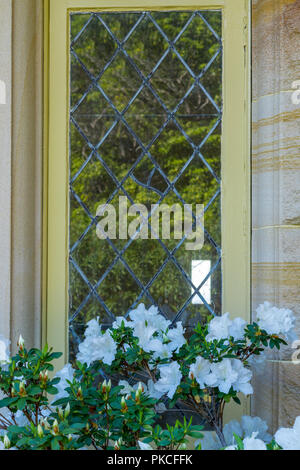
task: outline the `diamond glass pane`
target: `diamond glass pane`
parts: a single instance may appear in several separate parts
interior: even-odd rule
[[[189,331],[198,321],[205,322],[208,315],[221,314],[221,138],[222,116],[222,16],[220,11],[207,11],[71,13],[70,86],[70,269],[69,283],[70,355],[74,359],[86,322],[98,316],[105,326],[109,326],[117,315],[125,316],[140,303],[157,306],[161,313],[173,321],[181,321]],[[184,205],[188,205],[189,217],[195,222],[197,214],[197,204],[203,204],[205,210],[204,227],[204,242],[202,248],[188,249],[194,240],[187,240],[185,232],[175,237],[174,219],[171,212],[169,237],[159,226],[157,233],[155,222],[160,222],[163,217],[155,217],[155,204],[174,206],[184,211]],[[134,204],[142,204],[146,211],[138,225],[136,215],[129,215],[128,223],[136,236],[120,236],[120,199],[128,209]],[[100,218],[97,209],[101,205],[104,211],[109,203],[113,206],[116,216],[115,224],[107,239],[100,239],[98,226]]]

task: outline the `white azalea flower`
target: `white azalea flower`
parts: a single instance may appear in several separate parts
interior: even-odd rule
[[[210,322],[208,326],[208,334],[206,338],[208,342],[209,341],[219,340],[228,338],[229,334],[229,327],[231,326],[232,322],[229,317],[229,313],[225,313],[224,315],[214,317]]]
[[[168,320],[163,316],[159,314],[156,316],[152,316],[147,322],[148,324],[153,326],[154,327],[159,331],[165,332],[171,324],[171,321]]]
[[[95,319],[93,319],[87,323],[87,327],[85,331],[85,337],[89,337],[90,336],[95,337],[100,335],[101,333],[101,327],[99,324],[99,318]]]
[[[172,356],[172,352],[168,346],[170,345],[168,344],[164,344],[158,339],[156,339],[151,342],[152,351],[153,349],[154,351],[153,358],[156,359],[167,359],[171,357]]]
[[[233,420],[226,424],[223,429],[224,438],[227,446],[224,450],[236,450],[237,448],[234,434],[244,440],[252,437],[254,433],[257,439],[266,443],[271,442],[272,436],[267,431],[268,427],[266,422],[257,417],[243,416],[240,422]],[[219,450],[223,447],[219,439],[215,433],[211,432],[209,433],[205,433],[204,439],[197,441],[198,446],[200,442],[203,450]],[[248,441],[246,441],[247,447],[248,445]]]
[[[56,401],[67,396],[68,396],[68,394],[65,390],[69,387],[68,381],[72,383],[74,375],[75,370],[72,368],[71,364],[66,364],[63,368],[63,369],[59,371],[56,375],[56,377],[60,378],[60,382],[55,386],[58,390],[58,394],[55,396],[54,401]]]
[[[121,395],[130,396],[132,392],[134,392],[138,389],[139,385],[140,383],[145,391],[143,392],[147,394],[148,392],[147,386],[142,382],[137,383],[132,386],[125,380],[121,380],[118,385],[123,387],[121,391],[120,390]]]
[[[257,438],[257,433],[253,433],[251,437],[248,437],[243,440],[244,451],[266,451],[267,449],[266,445],[262,440]],[[232,445],[227,447],[226,446],[225,450],[234,451],[238,450],[238,446],[236,445]]]
[[[149,396],[152,398],[159,400],[164,394],[164,392],[159,390],[156,390],[154,382],[150,379],[147,384],[148,392]]]
[[[272,436],[267,432],[268,428],[267,423],[260,418],[259,417],[243,416],[240,423],[237,420],[233,420],[225,425],[223,431],[224,437],[227,444],[230,444],[234,442],[234,434],[243,439],[251,437],[255,432],[257,437],[266,443],[271,442]]]
[[[199,444],[201,444],[201,449],[204,450],[220,450],[221,448],[222,447],[218,437],[217,436],[214,432],[205,432],[203,433],[204,437],[203,438],[196,441],[195,444],[195,449],[199,448]]]
[[[159,314],[158,311],[157,307],[153,306],[151,307],[147,310],[144,304],[140,304],[136,309],[131,311],[129,314],[130,319],[135,323],[136,322],[144,322],[148,321]]]
[[[235,445],[235,441],[234,434],[243,439],[244,436],[243,431],[241,424],[237,421],[235,419],[224,425],[223,432],[224,438],[226,442],[227,445],[231,445],[231,444]],[[219,448],[223,448],[222,447],[221,443],[218,438],[217,439],[219,442]]]
[[[118,316],[112,326],[113,329],[117,329],[121,327],[122,325],[123,322],[125,326],[126,327],[133,327],[132,322],[127,321],[126,318],[119,316]]]
[[[10,357],[9,347],[10,345],[10,341],[6,339],[3,335],[0,335],[0,363],[3,362],[8,362]]]
[[[143,441],[138,441],[139,446],[141,450],[153,450],[153,449],[149,444],[145,443],[141,442]]]
[[[280,447],[284,450],[300,450],[300,416],[296,418],[293,428],[281,428],[276,432],[275,436],[275,440]]]
[[[272,305],[268,302],[263,302],[265,303],[260,305],[256,310],[257,316],[257,322],[260,328],[264,330],[271,335],[278,335],[282,334],[286,339],[291,340],[295,339],[295,335],[293,331],[295,324],[295,317],[292,311],[284,308],[280,309]]]
[[[178,323],[176,328],[169,330],[167,334],[162,333],[161,327],[167,328],[169,322],[165,323],[166,321],[161,315],[157,315],[152,317],[150,321],[134,321],[133,333],[139,340],[139,344],[144,351],[149,352],[153,351],[153,359],[166,359],[172,357],[173,352],[179,350],[186,341],[183,335],[184,331],[181,321]]]
[[[202,390],[208,386],[216,386],[218,382],[217,376],[213,373],[211,368],[212,364],[207,360],[200,356],[198,356],[195,363],[191,365],[190,370],[190,379],[193,375]]]
[[[170,341],[170,343],[168,343],[168,348],[173,352],[178,352],[182,346],[186,343],[186,340],[184,336],[185,330],[182,325],[182,322],[178,322],[176,325],[176,328],[173,328],[168,331],[167,336]]]
[[[144,351],[149,352],[155,350],[155,344],[154,346],[150,343],[154,340],[153,335],[156,331],[156,329],[150,325],[146,326],[144,322],[142,321],[141,321],[134,324],[133,335],[139,339],[139,344]]]
[[[220,362],[211,364],[211,368],[212,374],[216,377],[216,381],[214,386],[217,386],[221,392],[227,394],[232,386],[235,391],[244,393],[246,395],[253,394],[253,389],[250,383],[249,383],[252,377],[252,373],[251,370],[247,369],[240,360],[236,359],[230,359],[226,358]]]
[[[272,440],[272,436],[266,431],[268,431],[268,427],[267,423],[260,418],[259,417],[243,416],[241,419],[241,425],[243,433],[243,437],[249,437],[255,432],[257,433],[257,437],[267,443],[271,442]]]
[[[243,319],[239,317],[233,320],[231,325],[229,328],[229,336],[233,337],[235,341],[242,340],[244,337],[245,332],[245,328],[247,324],[247,322]]]
[[[226,358],[221,361],[222,362],[212,364],[211,367],[212,372],[217,378],[217,385],[220,391],[225,394],[229,393],[229,391],[233,384],[237,382],[238,378],[238,373],[232,366],[231,360]]]
[[[252,371],[245,367],[241,361],[237,359],[232,359],[232,364],[233,370],[237,372],[238,376],[236,381],[232,384],[234,390],[238,392],[241,392],[246,395],[249,395],[253,393],[253,389],[250,383],[250,381],[252,377]]]
[[[160,375],[160,379],[154,384],[154,389],[159,392],[163,394],[167,394],[167,395],[171,400],[175,393],[177,388],[180,384],[182,378],[182,374],[180,371],[180,365],[176,362],[172,362],[171,364],[159,366]]]
[[[159,314],[158,307],[152,306],[147,310],[144,304],[140,304],[136,309],[130,312],[129,316],[131,320],[132,320],[134,324],[142,322],[145,325],[151,326],[157,331],[165,331],[170,326],[171,322],[163,317],[163,316]]]
[[[262,440],[257,438],[257,433],[254,433],[250,436],[252,437],[247,437],[243,440],[244,448],[245,451],[255,450],[256,451],[266,451],[267,449],[266,445]]]
[[[129,396],[134,390],[132,386],[125,380],[121,380],[118,385],[123,387],[121,391],[120,390],[121,395]]]
[[[243,339],[244,335],[244,331],[246,326],[246,321],[241,318],[235,318],[234,320],[230,320],[229,313],[225,313],[224,315],[214,317],[210,322],[208,326],[208,334],[206,338],[208,342],[209,341],[228,339],[231,337],[233,337],[235,341]]]
[[[94,362],[98,360],[102,360],[105,364],[110,365],[114,361],[117,350],[116,344],[110,334],[110,330],[106,330],[104,334],[100,333],[100,335],[96,337],[92,336],[88,336],[79,346],[79,352],[77,356],[77,360],[88,365],[88,366]]]

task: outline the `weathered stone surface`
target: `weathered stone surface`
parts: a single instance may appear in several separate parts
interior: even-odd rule
[[[4,83],[6,91],[6,97],[0,105],[0,211],[0,295],[0,333],[9,338],[10,332],[10,299],[11,293],[10,289],[11,267],[11,239],[10,235],[11,219],[11,73],[12,61],[10,52],[11,50],[11,34],[12,26],[11,22],[12,6],[10,0],[0,0],[0,80]]]
[[[300,333],[300,147],[300,106],[292,102],[293,82],[300,79],[300,59],[299,55],[300,41],[300,0],[253,0],[253,7],[253,182],[253,263],[252,268],[253,296],[253,310],[266,299],[277,306],[291,308],[297,316],[296,330]],[[296,416],[300,415],[300,366],[296,366],[290,362],[293,351],[290,347],[280,354],[272,353],[271,359],[279,362],[267,362],[259,374],[255,376],[254,385],[255,392],[252,401],[252,413],[266,419],[274,430],[283,425],[292,425]]]

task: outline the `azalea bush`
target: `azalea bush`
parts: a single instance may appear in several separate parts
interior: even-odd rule
[[[113,387],[111,381],[104,380],[98,368],[78,362],[75,370],[68,364],[54,378],[50,378],[49,372],[53,371],[53,361],[62,355],[46,348],[41,351],[37,349],[26,350],[23,339],[19,339],[17,355],[9,359],[6,351],[0,374],[0,435],[2,434],[0,449],[37,450],[75,450],[92,448],[98,450],[149,449],[147,441],[153,442],[157,449],[185,449],[188,437],[201,437],[200,427],[192,426],[192,422],[184,420],[164,429],[157,425],[156,400],[145,393],[142,384],[139,384],[135,391],[125,397],[121,394],[122,386]]]
[[[290,433],[300,433],[298,420],[293,430],[279,430],[273,439],[267,432],[267,425],[260,418],[244,417],[240,423],[234,421],[223,426],[224,406],[232,400],[240,404],[239,394],[249,395],[253,393],[251,382],[253,366],[266,349],[279,349],[295,336],[293,332],[295,318],[290,310],[273,307],[267,301],[257,309],[257,320],[249,325],[241,318],[230,319],[229,314],[213,318],[205,325],[198,324],[188,340],[181,322],[173,324],[154,307],[147,310],[143,304],[131,311],[128,318],[118,317],[110,329],[103,330],[97,318],[87,324],[84,340],[79,346],[76,364],[68,364],[53,378],[53,361],[61,356],[46,347],[41,351],[36,349],[26,350],[23,339],[19,339],[17,355],[9,359],[8,342],[0,339],[0,359],[2,363],[0,374],[0,433],[3,447],[22,449],[62,449],[75,450],[85,448],[106,449],[185,449],[190,438],[194,438],[196,449],[221,449],[238,450],[254,448],[263,450],[284,448],[291,439],[284,439]],[[177,403],[209,425],[215,432],[202,435],[202,426],[196,425],[189,419],[177,420],[174,425],[161,426],[161,415],[168,409],[174,408]]]

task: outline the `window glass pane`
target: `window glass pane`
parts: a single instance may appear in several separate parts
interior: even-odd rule
[[[70,353],[73,358],[87,321],[98,316],[103,324],[109,326],[116,316],[125,316],[140,303],[158,306],[162,314],[173,320],[181,320],[188,331],[199,321],[205,322],[208,315],[221,313],[221,135],[222,113],[222,16],[220,11],[71,13],[70,87],[70,264],[69,285]],[[110,227],[109,238],[105,239],[100,235],[103,219],[98,207],[108,204],[116,218]],[[199,232],[196,240],[187,239],[200,218],[204,227],[203,243]],[[134,215],[134,204],[142,204],[142,226],[136,223],[138,237],[132,237],[138,212]],[[123,211],[130,211],[127,221],[130,234],[124,224]],[[157,214],[164,204],[164,214],[157,218]],[[166,208],[170,209],[170,225]],[[205,213],[204,220],[200,217],[202,209]]]

